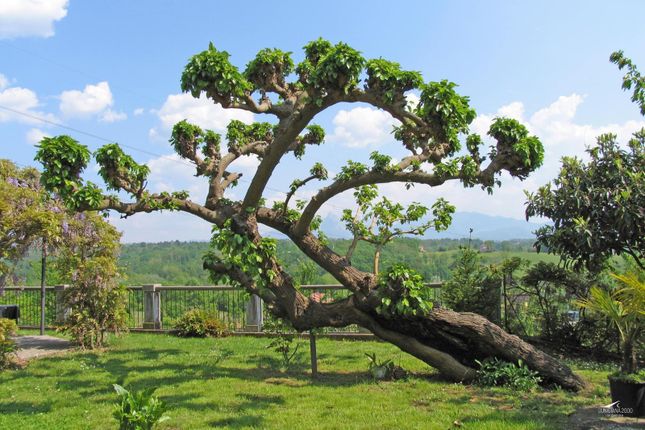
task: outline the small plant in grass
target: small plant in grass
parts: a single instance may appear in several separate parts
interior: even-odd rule
[[[484,386],[504,386],[519,391],[532,391],[537,387],[541,380],[537,373],[531,370],[520,360],[516,364],[497,359],[496,357],[491,359],[487,359],[481,362],[477,361],[480,367],[477,380],[478,384]]]
[[[302,343],[297,340],[295,331],[282,320],[277,318],[275,319],[270,319],[265,322],[264,331],[272,335],[271,341],[266,347],[279,354],[281,367],[284,370],[289,370],[296,360],[299,349]]]
[[[373,380],[377,381],[384,380],[392,380],[401,379],[407,376],[407,372],[399,366],[395,365],[391,359],[381,361],[377,358],[376,353],[365,353],[368,359],[368,370]]]
[[[117,384],[114,384],[114,389],[120,397],[120,402],[116,406],[113,415],[119,422],[119,430],[151,430],[157,424],[165,421],[170,418],[164,414],[167,408],[164,402],[158,399],[158,397],[153,395],[154,388],[134,393]]]
[[[213,314],[199,309],[191,309],[178,319],[175,325],[177,335],[183,337],[222,337],[228,335],[229,331],[227,326]]]
[[[17,349],[15,342],[11,338],[15,333],[17,329],[15,321],[7,318],[0,318],[0,369],[8,367],[11,363],[10,355]]]

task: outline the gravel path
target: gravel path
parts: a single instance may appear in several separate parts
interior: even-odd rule
[[[26,361],[32,359],[59,353],[66,352],[72,349],[72,344],[67,340],[45,335],[41,336],[33,335],[35,336],[19,336],[15,338],[15,340],[19,349],[16,353],[17,358],[22,361]]]

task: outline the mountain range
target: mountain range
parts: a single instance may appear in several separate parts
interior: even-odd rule
[[[473,229],[472,237],[483,240],[495,240],[530,239],[534,238],[533,232],[545,224],[533,223],[513,218],[498,216],[494,216],[472,212],[456,212],[453,216],[452,224],[446,231],[438,232],[429,229],[423,237],[425,239],[434,239],[449,238],[456,239],[469,237],[471,227]],[[324,219],[321,227],[324,233],[331,238],[349,238],[350,236],[343,223],[331,213]]]

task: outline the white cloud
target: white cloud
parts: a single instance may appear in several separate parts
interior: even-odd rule
[[[417,94],[413,93],[408,93],[407,95],[406,93],[407,107],[410,109],[415,109],[419,103],[420,99],[420,98]]]
[[[156,136],[168,131],[178,122],[185,119],[203,128],[210,129],[221,133],[226,131],[226,127],[231,120],[236,119],[248,124],[253,122],[254,116],[251,112],[238,109],[225,109],[220,106],[209,99],[203,94],[197,99],[188,94],[174,94],[168,96],[162,107],[156,112],[161,122],[161,130],[155,128],[149,132],[151,136]]]
[[[2,90],[6,88],[9,84],[9,81],[4,74],[0,74],[0,90]]]
[[[150,169],[150,173],[148,177],[148,189],[153,192],[161,192],[165,191],[169,192],[183,190],[188,191],[191,199],[202,204],[208,191],[208,183],[206,178],[202,177],[195,177],[195,167],[189,162],[180,158],[178,154],[172,154],[166,155],[151,159],[146,163]]]
[[[30,36],[45,37],[49,37],[54,35],[54,29],[53,25],[55,21],[59,21],[67,15],[68,0],[2,0],[0,3],[0,39]]]
[[[256,155],[243,155],[234,161],[231,165],[229,170],[235,170],[237,169],[242,170],[246,170],[242,173],[254,172],[257,168],[259,166],[260,162]]]
[[[27,132],[26,137],[26,141],[31,145],[35,145],[39,143],[45,137],[49,137],[51,136],[47,134],[41,130],[37,128],[32,128]]]
[[[620,144],[625,144],[633,132],[645,126],[645,121],[627,121],[621,124],[611,124],[599,125],[583,124],[576,121],[577,110],[585,98],[575,93],[567,96],[562,96],[548,106],[538,110],[526,119],[524,104],[517,101],[501,107],[493,114],[481,114],[471,123],[471,131],[485,136],[494,117],[503,116],[515,118],[526,126],[530,132],[540,138],[545,148],[544,162],[542,167],[535,172],[525,181],[520,181],[511,177],[506,173],[502,174],[502,187],[495,189],[493,196],[488,196],[480,188],[464,189],[460,183],[451,183],[435,188],[418,185],[406,192],[400,184],[388,184],[381,188],[389,195],[396,196],[406,203],[417,201],[430,205],[437,197],[444,197],[456,205],[458,211],[468,211],[524,219],[525,201],[524,189],[533,192],[557,176],[560,168],[560,161],[563,156],[574,156],[586,158],[585,148],[594,144],[598,135],[611,132],[617,134]]]
[[[43,123],[34,117],[29,117],[30,114],[35,117],[42,118],[52,121],[56,120],[55,116],[37,110],[40,104],[37,94],[33,91],[29,89],[20,87],[8,87],[0,92],[0,104],[16,111],[14,112],[5,109],[0,110],[0,122],[9,122],[13,121],[31,124]],[[27,114],[23,115],[17,112]]]
[[[144,112],[144,108],[136,108],[135,110],[134,108],[133,114],[134,116],[138,116],[143,114]]]
[[[113,97],[108,82],[104,81],[95,85],[87,84],[83,91],[75,90],[64,91],[60,96],[60,110],[63,115],[67,117],[77,117],[86,118],[94,115],[101,114],[114,104]]]
[[[123,112],[119,112],[111,110],[112,109],[107,109],[101,114],[100,119],[103,122],[111,123],[127,119],[127,115]]]
[[[365,107],[358,107],[350,110],[342,110],[337,113],[333,119],[334,131],[329,140],[333,142],[338,142],[350,148],[374,148],[380,146],[389,141],[393,140],[392,133],[393,126],[399,123],[387,112],[373,108]]]

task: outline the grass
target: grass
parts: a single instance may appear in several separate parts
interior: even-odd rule
[[[98,352],[74,352],[33,361],[25,369],[0,372],[0,428],[35,429],[115,429],[116,423],[111,414],[116,397],[111,384],[118,383],[129,389],[140,390],[149,387],[158,387],[156,394],[167,403],[171,419],[158,427],[166,429],[247,428],[337,429],[358,428],[381,429],[404,428],[442,429],[549,429],[566,428],[567,415],[579,407],[608,403],[606,380],[608,369],[580,370],[581,374],[593,383],[587,392],[576,395],[561,391],[540,391],[528,394],[519,394],[501,388],[489,389],[450,383],[442,380],[425,364],[385,343],[318,340],[320,378],[316,382],[309,379],[307,358],[308,346],[303,344],[299,363],[288,372],[279,371],[278,354],[266,349],[267,339],[233,337],[222,339],[181,339],[167,335],[147,334],[129,334],[113,341],[109,350]],[[375,352],[380,359],[390,358],[413,373],[407,380],[375,383],[368,378],[366,352]]]

